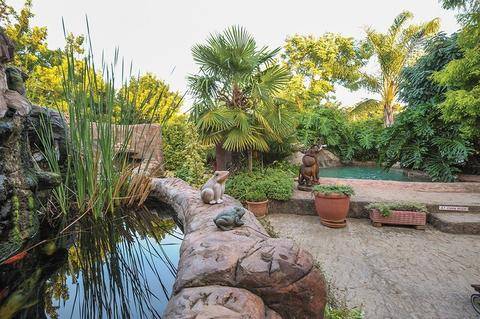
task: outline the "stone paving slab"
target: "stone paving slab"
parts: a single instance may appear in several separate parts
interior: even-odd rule
[[[376,228],[371,226],[368,220],[360,219],[349,219],[347,229],[330,229],[320,224],[318,217],[283,214],[274,214],[267,217],[280,236],[294,239],[298,244],[312,253],[317,260],[321,264],[327,278],[333,286],[332,292],[340,301],[344,300],[349,307],[363,307],[367,319],[408,318],[423,319],[432,318],[453,319],[460,318],[464,319],[477,318],[469,299],[473,290],[469,284],[480,283],[480,241],[477,236],[447,234],[429,227],[424,231],[411,228],[388,227]]]

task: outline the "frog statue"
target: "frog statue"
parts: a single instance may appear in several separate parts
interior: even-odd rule
[[[215,171],[214,175],[202,186],[201,191],[201,198],[204,203],[213,205],[214,204],[220,204],[224,202],[222,198],[225,190],[225,182],[228,177],[229,173],[228,171]]]
[[[245,223],[241,219],[245,213],[245,210],[239,206],[226,210],[220,213],[214,218],[214,222],[218,228],[224,231],[232,230],[233,228],[242,226]]]

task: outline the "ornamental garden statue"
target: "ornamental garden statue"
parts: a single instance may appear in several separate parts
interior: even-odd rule
[[[319,170],[320,166],[317,159],[320,152],[327,145],[319,144],[311,147],[305,154],[302,159],[302,164],[299,171],[298,184],[300,190],[305,190],[310,191],[310,187],[319,182]]]
[[[228,177],[229,173],[228,171],[215,171],[214,175],[202,186],[201,191],[201,198],[204,203],[213,205],[214,204],[219,204],[224,202],[222,198],[225,190],[225,182]]]

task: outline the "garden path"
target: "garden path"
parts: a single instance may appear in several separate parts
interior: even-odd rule
[[[347,228],[341,229],[331,229],[321,225],[318,217],[286,214],[268,215],[268,220],[281,237],[289,237],[313,254],[322,267],[327,279],[332,286],[331,291],[338,301],[343,302],[349,307],[362,307],[367,319],[408,318],[426,319],[431,318],[453,319],[458,318],[478,318],[470,304],[470,295],[473,291],[469,284],[480,283],[480,241],[478,236],[470,235],[458,235],[443,233],[427,225],[427,230],[422,231],[411,228],[387,227],[378,228],[372,227],[367,219],[349,219]]]

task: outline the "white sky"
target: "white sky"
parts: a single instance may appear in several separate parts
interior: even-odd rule
[[[211,32],[221,31],[230,25],[237,24],[244,26],[253,34],[259,44],[272,47],[281,46],[288,35],[299,34],[321,35],[325,32],[334,32],[360,39],[364,37],[363,27],[370,26],[379,30],[386,30],[397,14],[404,10],[412,11],[417,22],[440,17],[442,30],[450,34],[458,29],[454,13],[442,9],[438,0],[333,0],[297,0],[293,1],[279,0],[244,0],[240,1],[214,0],[173,0],[169,1],[153,0],[138,0],[134,1],[118,0],[34,0],[35,25],[48,26],[49,40],[50,47],[63,47],[64,43],[61,19],[64,18],[68,30],[77,34],[86,33],[85,15],[88,15],[94,47],[97,51],[105,50],[111,57],[115,47],[119,47],[121,56],[125,57],[127,61],[133,60],[134,66],[142,72],[152,72],[171,85],[171,89],[186,92],[185,76],[196,71],[190,52],[192,45],[204,41]],[[344,104],[349,105],[367,97],[369,93],[360,91],[352,92],[338,87],[336,96]],[[21,7],[23,0],[7,0],[7,2],[17,8]]]

